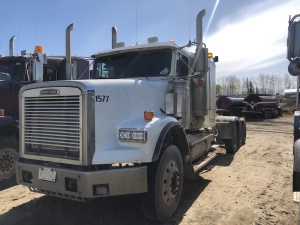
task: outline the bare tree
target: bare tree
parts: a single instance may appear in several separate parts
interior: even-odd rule
[[[274,95],[278,93],[282,94],[285,89],[297,88],[296,87],[297,78],[287,74],[283,75],[285,76],[276,74],[268,75],[261,73],[257,76],[239,78],[235,75],[231,75],[219,77],[217,81],[218,84],[217,89],[217,94],[222,95],[228,95],[235,96],[242,95],[244,96],[249,94],[250,88],[250,81],[251,83],[251,92],[259,94],[269,94]]]

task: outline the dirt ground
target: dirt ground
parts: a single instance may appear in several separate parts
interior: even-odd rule
[[[111,224],[139,224],[146,225],[165,224],[169,225],[174,224],[274,224],[297,224],[298,214],[298,205],[293,202],[292,183],[292,173],[293,157],[292,153],[293,139],[293,115],[285,115],[278,119],[247,121],[247,143],[234,155],[225,154],[224,148],[218,148],[218,156],[193,180],[185,181],[181,202],[178,209],[169,222],[163,223],[154,222],[143,217],[139,204],[139,195],[99,199],[86,203],[76,202],[29,192],[28,188],[18,185],[8,184],[4,182],[0,183],[0,224],[7,225],[17,224],[24,225],[57,225],[76,224],[80,225]]]

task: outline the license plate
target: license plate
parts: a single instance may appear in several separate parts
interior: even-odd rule
[[[39,172],[38,179],[44,180],[46,181],[55,182],[56,178],[56,171],[52,170],[54,169],[46,168],[39,168]]]

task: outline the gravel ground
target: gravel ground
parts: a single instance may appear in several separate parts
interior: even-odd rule
[[[190,224],[296,224],[298,217],[298,205],[293,202],[292,183],[292,173],[293,157],[292,153],[293,139],[293,117],[289,114],[277,119],[247,121],[247,143],[234,155],[227,154],[222,146],[217,148],[217,157],[201,171],[195,179],[185,181],[182,198],[178,209],[169,222],[161,223],[154,222],[143,217],[139,204],[140,196],[138,195],[98,199],[87,203],[75,202],[30,192],[26,187],[12,183],[8,184],[4,182],[0,182],[0,224],[10,225],[14,224],[31,225],[90,224],[114,224],[147,224]]]

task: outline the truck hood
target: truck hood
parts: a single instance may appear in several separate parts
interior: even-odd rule
[[[157,77],[148,78],[95,80],[66,81],[44,82],[40,84],[32,84],[24,86],[20,91],[20,96],[26,89],[72,87],[79,88],[83,95],[88,95],[93,94],[91,101],[88,106],[83,106],[83,111],[87,111],[87,115],[94,115],[87,118],[83,118],[83,123],[88,124],[87,129],[92,129],[87,132],[91,136],[91,140],[95,140],[92,164],[102,164],[136,162],[151,162],[156,142],[151,140],[157,139],[160,133],[161,129],[167,122],[175,119],[165,115],[162,111],[165,111],[165,93],[171,91],[171,84],[165,78]],[[147,144],[134,142],[124,142],[119,140],[119,130],[122,129],[141,129],[146,130],[149,140]],[[153,111],[154,115],[153,120],[144,120],[144,111]]]
[[[95,92],[95,154],[93,160],[93,164],[136,162],[140,160],[147,161],[151,159],[155,143],[148,144],[129,142],[120,142],[119,137],[119,129],[143,129],[147,130],[149,138],[159,134],[161,130],[149,129],[155,123],[161,123],[160,118],[164,117],[165,105],[165,93],[169,91],[171,85],[165,80],[154,78],[143,78],[141,79],[129,79],[107,80],[95,80],[91,81]],[[144,119],[144,111],[153,111],[155,118],[151,121]]]

